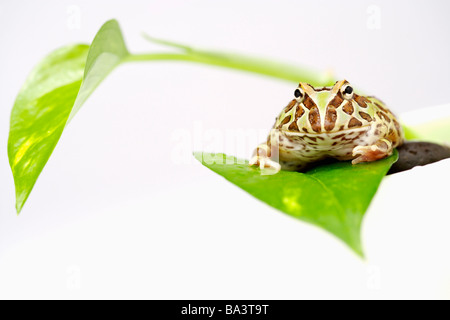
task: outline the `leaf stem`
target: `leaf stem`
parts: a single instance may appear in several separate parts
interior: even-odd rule
[[[289,81],[297,82],[302,81],[307,82],[314,86],[326,86],[334,83],[334,79],[330,73],[321,72],[317,72],[309,69],[297,67],[281,63],[276,63],[262,59],[251,58],[241,55],[202,51],[188,52],[183,53],[159,53],[137,54],[131,54],[125,58],[123,62],[159,61],[163,60],[170,61],[185,61],[229,68],[256,73]]]

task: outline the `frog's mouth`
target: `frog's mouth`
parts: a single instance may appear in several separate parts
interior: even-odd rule
[[[371,127],[371,123],[366,125],[355,128],[338,128],[335,130],[327,131],[315,132],[307,131],[309,132],[296,131],[286,130],[282,130],[283,133],[287,135],[298,136],[321,136],[326,137],[343,134],[347,134],[364,132],[368,131]]]

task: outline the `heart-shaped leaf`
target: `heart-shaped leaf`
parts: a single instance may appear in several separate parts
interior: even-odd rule
[[[88,97],[108,74],[128,55],[117,21],[112,20],[104,24],[97,34],[91,46],[83,45],[72,45],[57,50],[48,55],[31,73],[19,93],[12,110],[8,146],[9,161],[14,177],[16,192],[16,210],[20,212],[32,189],[38,177],[53,151],[67,123],[80,108]]]
[[[381,181],[398,157],[398,153],[396,151],[392,156],[375,162],[353,165],[349,162],[337,162],[317,167],[305,173],[282,171],[274,175],[261,175],[260,169],[249,166],[247,161],[221,154],[195,153],[194,155],[202,164],[260,200],[285,213],[299,219],[316,225],[330,232],[345,242],[358,254],[363,256],[360,234],[361,223],[364,215]]]
[[[33,70],[18,95],[12,111],[10,133],[8,144],[9,159],[16,186],[16,203],[17,213],[21,210],[40,174],[58,142],[65,127],[81,107],[88,97],[109,73],[121,62],[175,60],[207,64],[242,70],[288,80],[303,81],[318,85],[325,85],[333,82],[330,75],[288,65],[240,55],[198,50],[170,42],[148,38],[152,41],[174,48],[181,49],[182,53],[166,53],[130,54],[126,47],[117,21],[112,20],[105,23],[98,32],[91,45],[77,45],[65,47],[55,51],[49,55]]]

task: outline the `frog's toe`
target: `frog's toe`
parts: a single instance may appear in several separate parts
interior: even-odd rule
[[[259,166],[261,170],[262,170],[264,174],[273,174],[278,173],[281,169],[281,165],[277,162],[271,159],[266,157],[255,156],[250,159],[249,164],[251,166]]]
[[[353,157],[356,157],[352,160],[352,164],[357,164],[363,162],[368,162],[376,160],[382,157],[378,157],[379,153],[377,148],[374,146],[369,146],[365,147],[359,146],[360,147],[355,147],[353,150]]]
[[[357,158],[352,160],[352,164],[357,164],[363,162],[369,162],[378,160],[386,157],[390,155],[392,151],[387,142],[384,139],[377,142],[376,144],[368,146],[358,146],[353,149],[352,155]]]
[[[249,161],[249,165],[252,166],[259,166],[260,162],[259,160],[259,156],[253,156]]]
[[[262,158],[264,159],[260,159],[260,165],[261,173],[264,174],[274,174],[278,173],[281,169],[281,165],[277,162],[269,158]]]

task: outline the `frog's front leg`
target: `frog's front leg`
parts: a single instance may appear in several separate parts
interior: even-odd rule
[[[391,155],[393,151],[393,146],[390,140],[384,139],[379,139],[375,144],[367,146],[358,146],[354,148],[352,152],[353,156],[359,156],[352,160],[352,164],[356,164],[362,162],[368,162],[378,160],[386,157]]]
[[[252,157],[249,162],[249,165],[258,165],[262,172],[260,173],[269,175],[278,173],[281,169],[281,166],[278,161],[279,155],[279,136],[280,134],[278,130],[272,129],[270,132],[266,142],[259,145],[255,150]]]
[[[258,146],[255,150],[252,157],[249,162],[249,165],[258,165],[261,170],[265,170],[268,173],[273,174],[278,173],[281,169],[280,164],[272,159],[271,158],[272,152],[270,144],[264,143]]]
[[[279,163],[271,159],[271,148],[267,143],[263,143],[258,146],[255,150],[252,157],[249,162],[249,165],[257,165],[259,166],[261,170],[268,169],[272,174],[278,173],[281,169],[281,167]]]

